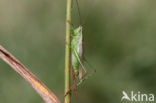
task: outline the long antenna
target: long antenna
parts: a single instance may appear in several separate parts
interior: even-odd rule
[[[79,19],[80,17],[80,25],[82,25],[81,17],[80,10],[78,2],[78,0],[76,0],[76,4],[78,9]]]
[[[85,16],[83,22],[81,19],[81,25],[84,25],[87,21],[87,17],[88,17],[90,13],[88,11]],[[88,8],[90,8],[91,11],[95,5],[92,6]],[[95,0],[93,1],[94,0],[90,0],[94,3],[92,4],[95,4]],[[77,1],[78,0],[76,0],[76,1]],[[79,9],[79,11],[80,11],[80,10]],[[79,12],[79,14],[80,14],[80,13]]]

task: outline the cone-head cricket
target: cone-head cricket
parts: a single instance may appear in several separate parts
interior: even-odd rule
[[[77,86],[79,86],[84,80],[88,79],[88,77],[92,76],[93,73],[95,73],[94,71],[92,74],[88,75],[87,76],[87,72],[84,65],[84,62],[88,63],[85,58],[85,61],[84,58],[84,52],[83,39],[82,26],[77,27],[79,28],[73,29],[72,28],[71,34],[72,32],[71,43],[71,49],[72,61],[71,59],[72,65],[72,73],[73,81],[73,85],[69,91],[65,93],[65,95],[63,96],[65,96],[71,92],[73,90],[74,90],[75,96],[78,97],[77,94]],[[78,84],[77,82],[78,79]]]
[[[83,63],[83,37],[82,30],[82,26],[79,26],[79,27],[73,30],[72,31],[72,39],[71,43],[72,59],[72,72],[74,87],[75,96],[78,97],[77,94],[77,86],[76,77],[79,77],[79,81],[82,81],[83,74],[82,67],[84,70],[84,67],[82,63]]]

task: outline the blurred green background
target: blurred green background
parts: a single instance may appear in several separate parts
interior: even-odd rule
[[[80,0],[80,9],[82,20],[85,21],[83,31],[85,39],[85,54],[88,61],[97,69],[97,73],[91,77],[83,84],[79,88],[78,92],[79,98],[77,99],[72,95],[72,103],[120,103],[123,90],[129,93],[132,91],[144,93],[156,93],[156,40],[156,8],[154,0],[84,0]],[[2,45],[23,63],[27,67],[59,97],[63,103],[64,87],[64,66],[65,24],[66,0],[0,0],[0,45]],[[22,78],[10,67],[0,59],[0,103],[44,103],[37,93],[33,90],[27,82]],[[80,20],[75,3],[74,1],[73,10],[73,26],[78,27]],[[122,103],[129,103],[125,101]]]

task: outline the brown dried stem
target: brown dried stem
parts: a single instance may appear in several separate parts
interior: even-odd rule
[[[0,58],[1,58],[8,64],[17,72],[30,84],[43,99],[46,103],[60,103],[59,99],[43,84],[40,80],[36,77],[21,63],[13,56],[6,50],[1,46],[0,47]]]

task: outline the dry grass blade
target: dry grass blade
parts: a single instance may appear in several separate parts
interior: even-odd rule
[[[8,64],[17,72],[30,84],[43,99],[46,103],[60,103],[59,99],[56,96],[36,77],[21,63],[13,56],[6,50],[1,46],[0,47],[0,58],[1,58]]]

